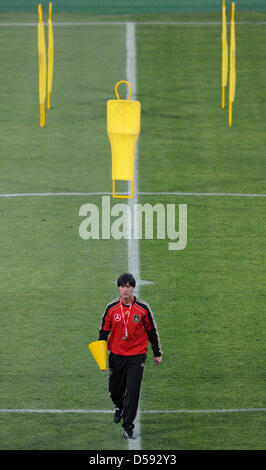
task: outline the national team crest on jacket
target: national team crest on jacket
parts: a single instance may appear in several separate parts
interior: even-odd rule
[[[135,323],[139,323],[140,321],[140,315],[136,314],[134,314],[133,317],[133,322]]]
[[[107,305],[102,318],[101,329],[99,333],[99,340],[108,340],[108,350],[114,354],[124,356],[133,356],[147,353],[148,340],[151,344],[152,348],[155,357],[159,357],[162,353],[161,349],[160,340],[155,321],[149,304],[133,296],[132,309],[131,307],[128,315],[122,313],[120,307],[120,297],[116,298]],[[126,336],[126,330],[128,326],[128,334],[126,342],[121,339]]]

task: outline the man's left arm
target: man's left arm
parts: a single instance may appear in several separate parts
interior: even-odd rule
[[[162,352],[161,347],[160,338],[156,323],[153,314],[151,310],[147,308],[147,314],[145,324],[144,322],[145,326],[148,336],[148,338],[151,344],[154,356],[154,365],[159,366],[162,361]]]

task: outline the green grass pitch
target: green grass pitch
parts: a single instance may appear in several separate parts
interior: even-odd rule
[[[108,392],[108,376],[98,370],[88,351],[88,343],[97,339],[102,313],[107,302],[117,296],[115,281],[119,274],[127,270],[127,240],[82,240],[79,235],[79,208],[85,203],[101,204],[101,196],[1,197],[6,194],[31,193],[105,192],[112,191],[110,149],[106,131],[106,101],[114,96],[114,84],[126,76],[125,25],[69,26],[54,26],[55,48],[54,81],[50,112],[46,110],[46,125],[42,130],[39,124],[37,40],[37,26],[0,25],[0,53],[1,73],[0,96],[0,179],[1,251],[0,409],[51,409],[112,410]],[[141,277],[154,283],[140,288],[141,297],[149,302],[155,315],[164,353],[161,368],[154,368],[150,349],[147,358],[141,397],[141,437],[143,450],[265,449],[265,412],[148,414],[145,410],[201,410],[265,408],[265,308],[264,304],[265,252],[265,197],[170,196],[138,195],[139,203],[188,204],[188,243],[184,251],[168,251],[167,240],[139,240]],[[266,12],[237,12],[237,80],[232,129],[228,127],[228,108],[221,110],[221,34],[221,13],[109,17],[69,13],[54,14],[53,22],[116,21],[136,21],[137,73],[137,96],[142,106],[142,125],[139,143],[138,179],[140,192],[226,193],[265,194],[265,28]],[[128,449],[120,427],[113,424],[111,414],[28,414],[0,413],[0,450],[7,450],[96,450]],[[0,23],[37,22],[37,13],[0,13]],[[179,24],[140,24],[148,21],[171,21]]]

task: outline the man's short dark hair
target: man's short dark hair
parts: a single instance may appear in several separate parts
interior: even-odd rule
[[[120,275],[117,280],[117,286],[124,286],[127,284],[128,284],[133,287],[135,287],[136,283],[135,279],[133,275],[129,273],[124,273]]]

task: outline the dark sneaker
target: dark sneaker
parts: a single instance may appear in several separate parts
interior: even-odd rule
[[[119,423],[121,421],[123,414],[123,410],[119,408],[115,408],[114,415],[114,423]]]
[[[133,429],[131,430],[125,430],[123,435],[125,435],[123,436],[127,439],[135,439],[136,437],[135,433],[134,433]]]

